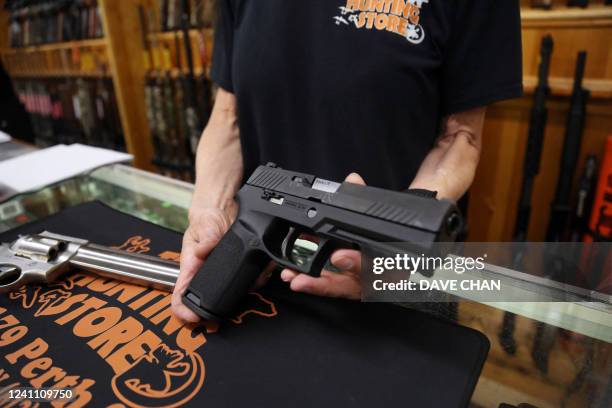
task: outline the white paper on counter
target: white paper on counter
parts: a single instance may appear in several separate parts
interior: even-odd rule
[[[0,143],[8,142],[12,140],[11,136],[8,134],[0,130]]]
[[[132,155],[111,150],[78,144],[70,145],[57,145],[0,162],[0,185],[18,193],[39,189],[49,185],[78,175],[109,164],[131,161],[133,157]],[[8,198],[5,196],[0,200]]]

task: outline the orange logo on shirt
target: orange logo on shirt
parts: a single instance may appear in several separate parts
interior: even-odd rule
[[[368,29],[385,30],[400,35],[413,44],[419,44],[425,39],[425,32],[423,28],[419,23],[423,4],[429,2],[429,0],[346,0],[346,6],[339,7],[340,15],[334,17],[336,25],[353,25],[358,29]]]

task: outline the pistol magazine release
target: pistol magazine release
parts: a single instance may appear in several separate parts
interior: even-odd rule
[[[312,175],[283,170],[271,164],[257,168],[235,197],[241,208],[233,225],[210,255],[183,295],[183,303],[203,318],[221,320],[229,317],[240,300],[249,290],[267,263],[272,260],[282,266],[317,277],[333,251],[343,248],[368,249],[383,252],[399,251],[393,243],[414,243],[420,245],[441,241],[454,241],[462,228],[462,218],[454,203],[371,187],[347,183],[338,183],[317,178]],[[317,249],[307,261],[296,261],[292,255],[295,242],[302,236],[314,236],[318,238]]]

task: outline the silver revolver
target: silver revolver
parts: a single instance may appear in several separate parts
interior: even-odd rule
[[[82,239],[51,233],[46,231],[38,234],[23,235],[12,243],[0,245],[0,293],[9,292],[29,283],[47,284],[55,281],[62,275],[74,267],[102,276],[167,291],[172,291],[179,273],[179,264],[152,256],[131,253],[95,244]]]

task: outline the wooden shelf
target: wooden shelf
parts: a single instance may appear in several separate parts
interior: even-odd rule
[[[521,17],[523,27],[548,26],[571,26],[575,27],[586,26],[612,26],[612,6],[598,5],[592,5],[585,9],[579,8],[555,7],[550,10],[546,10],[527,8],[521,8]]]
[[[172,30],[174,31],[169,31],[150,33],[148,35],[148,40],[153,41],[157,40],[160,41],[174,41],[176,33],[182,41],[182,30]],[[203,32],[206,38],[212,38],[213,34],[213,28],[191,28],[189,32],[190,37],[197,37],[198,33]]]
[[[180,70],[176,68],[169,69],[163,69],[161,70],[157,69],[149,71],[147,75],[153,77],[157,77],[161,71],[163,77],[169,74],[169,76],[174,79],[178,78],[181,76],[188,75],[189,73],[188,69],[184,68]],[[197,66],[194,70],[194,75],[199,76],[203,74],[204,70]],[[207,69],[206,74],[208,75]]]
[[[583,87],[591,92],[591,97],[601,99],[612,99],[612,80],[604,79],[584,79]],[[569,96],[572,94],[573,86],[573,78],[550,77],[549,80],[549,85],[553,96]],[[532,93],[537,85],[538,77],[528,76],[524,78],[523,82],[526,93]]]
[[[7,55],[50,51],[65,50],[71,50],[77,48],[101,48],[106,47],[107,44],[105,38],[98,38],[94,39],[89,39],[65,42],[39,45],[23,47],[24,48],[7,48],[0,50],[0,53]]]
[[[11,78],[20,79],[53,78],[79,77],[94,78],[100,78],[111,77],[110,73],[106,72],[83,72],[75,71],[71,72],[61,71],[53,72],[55,71],[45,71],[43,72],[29,72],[25,73],[17,72],[11,72],[10,74]]]

